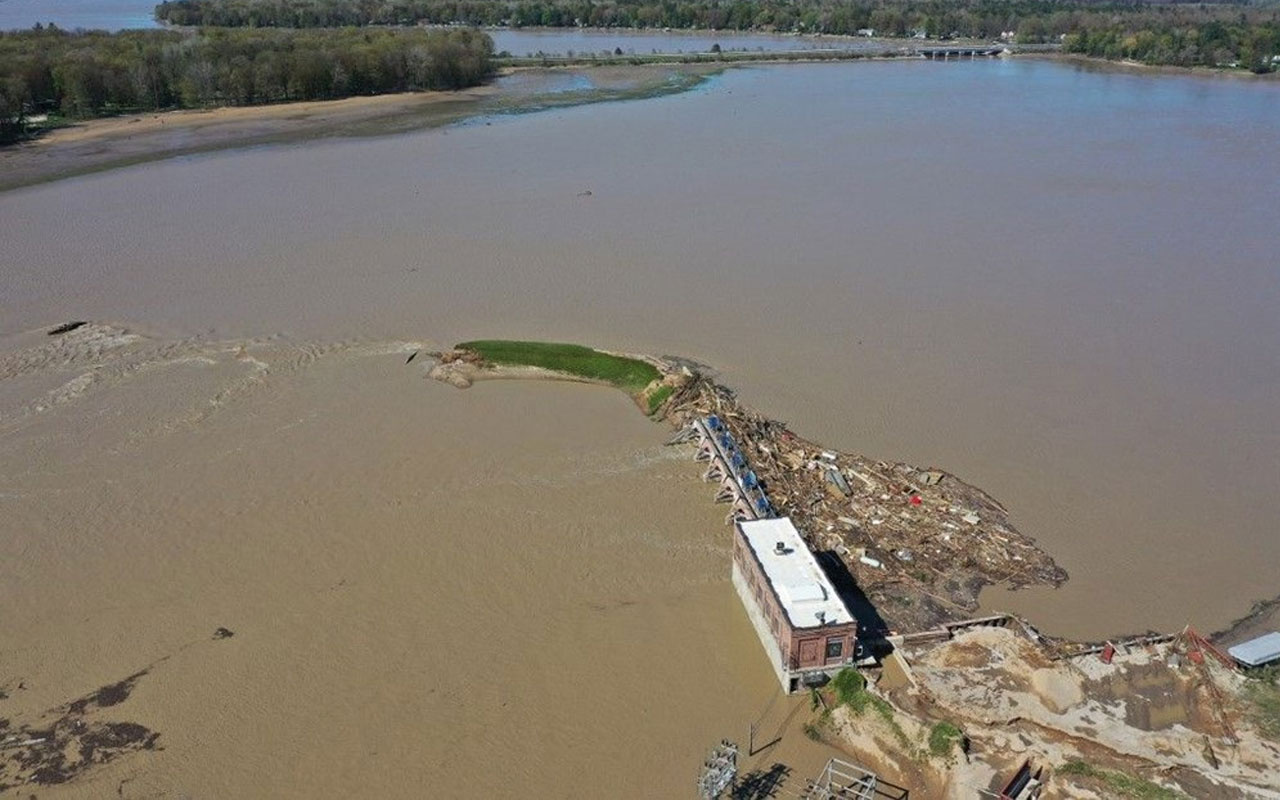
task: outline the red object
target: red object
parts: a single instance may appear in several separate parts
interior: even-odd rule
[[[1104,664],[1111,664],[1116,651],[1114,646],[1109,642],[1102,651],[1101,655],[1101,659]]]
[[[911,505],[921,505],[922,501],[921,497],[917,495],[913,495],[910,499]]]
[[[1226,667],[1233,670],[1240,668],[1234,660],[1222,652],[1210,642],[1200,635],[1192,628],[1189,625],[1184,632],[1191,640],[1195,644],[1202,655],[1206,652],[1216,658]]]
[[[1202,650],[1191,650],[1188,654],[1189,659],[1195,664],[1199,665],[1204,663],[1204,658]]]

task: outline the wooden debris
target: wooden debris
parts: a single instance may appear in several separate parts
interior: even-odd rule
[[[939,469],[876,460],[857,454],[837,452],[799,437],[783,423],[765,417],[740,404],[732,391],[684,365],[658,363],[668,375],[680,371],[681,388],[663,411],[668,423],[683,430],[694,418],[717,415],[739,445],[778,513],[790,516],[814,549],[868,555],[843,559],[860,586],[895,630],[924,630],[974,615],[980,589],[996,583],[1016,588],[1038,585],[1059,586],[1068,578],[1065,571],[1012,525],[1004,508],[984,492]],[[910,557],[883,557],[904,552]]]

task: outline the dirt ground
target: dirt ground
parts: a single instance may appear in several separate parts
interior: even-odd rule
[[[33,141],[0,150],[0,190],[159,158],[233,147],[352,132],[397,120],[427,127],[457,119],[481,100],[496,93],[490,86],[465,91],[410,93],[260,106],[175,111],[92,120],[52,131]]]
[[[723,68],[715,65],[611,65],[579,68],[523,68],[502,70],[493,83],[457,92],[418,92],[256,106],[172,111],[90,120],[50,131],[32,141],[0,149],[0,191],[52,180],[170,157],[233,148],[337,136],[369,136],[438,127],[483,114],[502,113],[675,91],[696,84],[700,77]]]
[[[884,693],[894,708],[893,723],[873,714],[850,714],[844,708],[836,726],[843,744],[865,763],[913,786],[912,798],[970,798],[977,790],[998,791],[1025,761],[1042,773],[1044,798],[1105,798],[1121,796],[1216,798],[1280,798],[1280,746],[1264,737],[1250,721],[1244,688],[1248,679],[1210,658],[1191,657],[1184,641],[1121,650],[1108,665],[1097,654],[1057,660],[1020,630],[993,627],[973,629],[946,643],[906,651],[913,683]],[[967,738],[965,751],[943,759],[927,751],[927,732],[940,721],[957,725]],[[1115,782],[1134,781],[1150,794],[1127,795]]]

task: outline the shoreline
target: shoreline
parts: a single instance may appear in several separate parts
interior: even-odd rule
[[[177,156],[266,144],[323,138],[327,136],[355,135],[381,125],[411,129],[436,127],[468,117],[482,100],[496,95],[495,87],[487,86],[454,92],[404,93],[253,106],[227,106],[200,110],[188,109],[89,120],[49,131],[32,140],[0,150],[0,192]]]
[[[743,66],[891,61],[916,58],[910,53],[818,50],[807,52],[736,51],[625,56],[607,59],[576,57],[508,58],[488,84],[454,92],[412,92],[262,105],[188,109],[92,119],[51,130],[27,141],[0,149],[0,192],[169,158],[248,147],[335,138],[357,138],[427,130],[493,114],[511,114],[680,93],[696,87],[712,75]],[[1011,51],[1006,57],[1045,60],[1103,72],[1201,78],[1280,80],[1280,73],[1257,75],[1248,72],[1145,65],[1134,62],[1116,62],[1078,54]],[[561,74],[576,71],[589,73],[593,87],[581,90],[522,91],[498,86],[495,81],[521,74]]]
[[[169,158],[262,145],[312,141],[328,138],[358,138],[428,130],[490,115],[518,114],[554,108],[657,96],[689,90],[731,65],[666,63],[658,64],[602,64],[590,67],[592,88],[564,92],[552,86],[503,88],[495,81],[521,74],[560,75],[565,67],[504,67],[487,85],[451,92],[413,92],[253,106],[225,106],[208,109],[186,109],[94,119],[52,130],[34,139],[0,149],[0,192]]]
[[[1093,71],[1125,74],[1179,77],[1211,78],[1254,81],[1280,81],[1280,71],[1258,74],[1242,69],[1222,69],[1199,66],[1191,67],[1146,64],[1130,60],[1117,61],[1083,54],[1058,52],[1033,52],[1015,53],[1013,57],[1043,60],[1071,64]]]

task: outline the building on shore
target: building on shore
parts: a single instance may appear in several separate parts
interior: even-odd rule
[[[854,663],[857,628],[855,620],[789,517],[738,521],[735,526],[732,571],[733,583],[784,690],[792,693],[807,685],[820,684],[846,666]]]
[[[1257,668],[1280,662],[1280,632],[1272,632],[1228,648],[1228,654],[1238,663],[1246,668]]]

